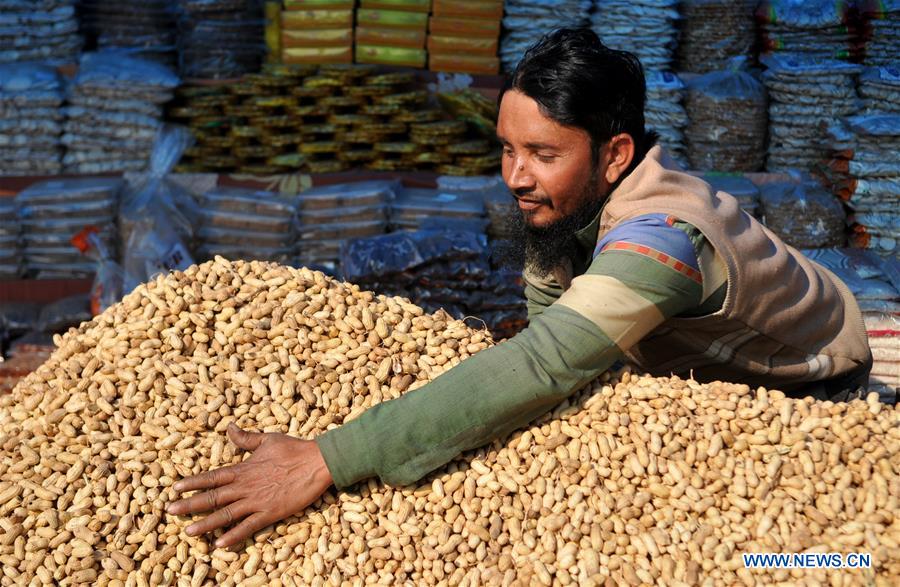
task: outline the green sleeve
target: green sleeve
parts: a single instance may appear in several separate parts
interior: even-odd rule
[[[504,436],[547,411],[609,367],[622,354],[594,324],[567,308],[552,306],[532,321],[530,326],[517,336],[471,357],[425,386],[400,398],[376,405],[354,420],[319,437],[318,442],[336,485],[342,488],[373,475],[392,485],[409,485],[463,452]]]
[[[511,339],[471,357],[427,385],[400,398],[376,405],[355,419],[320,436],[317,441],[336,485],[341,489],[374,475],[390,485],[410,485],[462,453],[509,434],[552,408],[606,370],[623,354],[616,341],[649,333],[665,319],[698,305],[702,287],[675,271],[662,266],[644,256],[613,250],[596,257],[585,276],[575,278],[569,291],[533,318],[528,328]],[[570,294],[596,303],[584,306],[591,312],[590,318],[563,303]],[[633,320],[625,319],[614,302],[616,298],[636,315]],[[607,319],[597,309],[608,305]]]

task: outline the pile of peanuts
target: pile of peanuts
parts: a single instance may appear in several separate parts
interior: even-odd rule
[[[455,460],[414,487],[390,488],[373,479],[346,492],[330,491],[306,511],[262,531],[237,550],[214,550],[211,537],[191,538],[182,531],[192,520],[165,514],[175,480],[246,458],[223,435],[228,424],[310,438],[359,415],[369,406],[413,390],[493,343],[486,335],[440,312],[430,316],[404,299],[379,297],[311,270],[219,259],[144,284],[103,314],[58,338],[52,358],[0,401],[0,585],[232,586],[293,585],[705,585],[766,584],[895,585],[900,579],[900,411],[869,398],[845,404],[788,399],[781,393],[739,385],[608,373],[523,430]],[[871,552],[871,569],[817,570],[760,570],[744,568],[742,552]]]

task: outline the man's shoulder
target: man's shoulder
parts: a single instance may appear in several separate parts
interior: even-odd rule
[[[679,262],[695,269],[699,269],[695,244],[692,236],[696,229],[691,225],[671,215],[650,213],[634,217],[623,221],[611,229],[599,239],[594,252],[594,258],[606,252],[627,252],[652,258],[663,263]]]

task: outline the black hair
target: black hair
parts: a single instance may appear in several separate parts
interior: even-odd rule
[[[514,71],[506,80],[498,98],[498,105],[507,90],[514,89],[535,100],[544,114],[559,124],[584,130],[590,135],[593,160],[597,161],[603,144],[617,134],[624,133],[631,135],[635,142],[636,152],[630,171],[638,164],[656,141],[657,134],[645,130],[646,84],[642,66],[632,53],[607,48],[593,30],[585,28],[561,28],[546,35],[526,52]]]

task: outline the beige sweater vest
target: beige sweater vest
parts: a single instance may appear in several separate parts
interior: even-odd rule
[[[724,192],[714,192],[706,182],[680,170],[659,147],[653,147],[642,162],[611,194],[601,215],[599,239],[623,220],[650,213],[668,214],[696,226],[707,238],[728,267],[727,294],[721,311],[697,318],[671,318],[625,353],[640,368],[655,375],[690,374],[701,381],[726,380],[789,390],[803,383],[841,376],[872,362],[860,308],[844,283],[834,274],[805,257],[739,208],[737,200]]]

